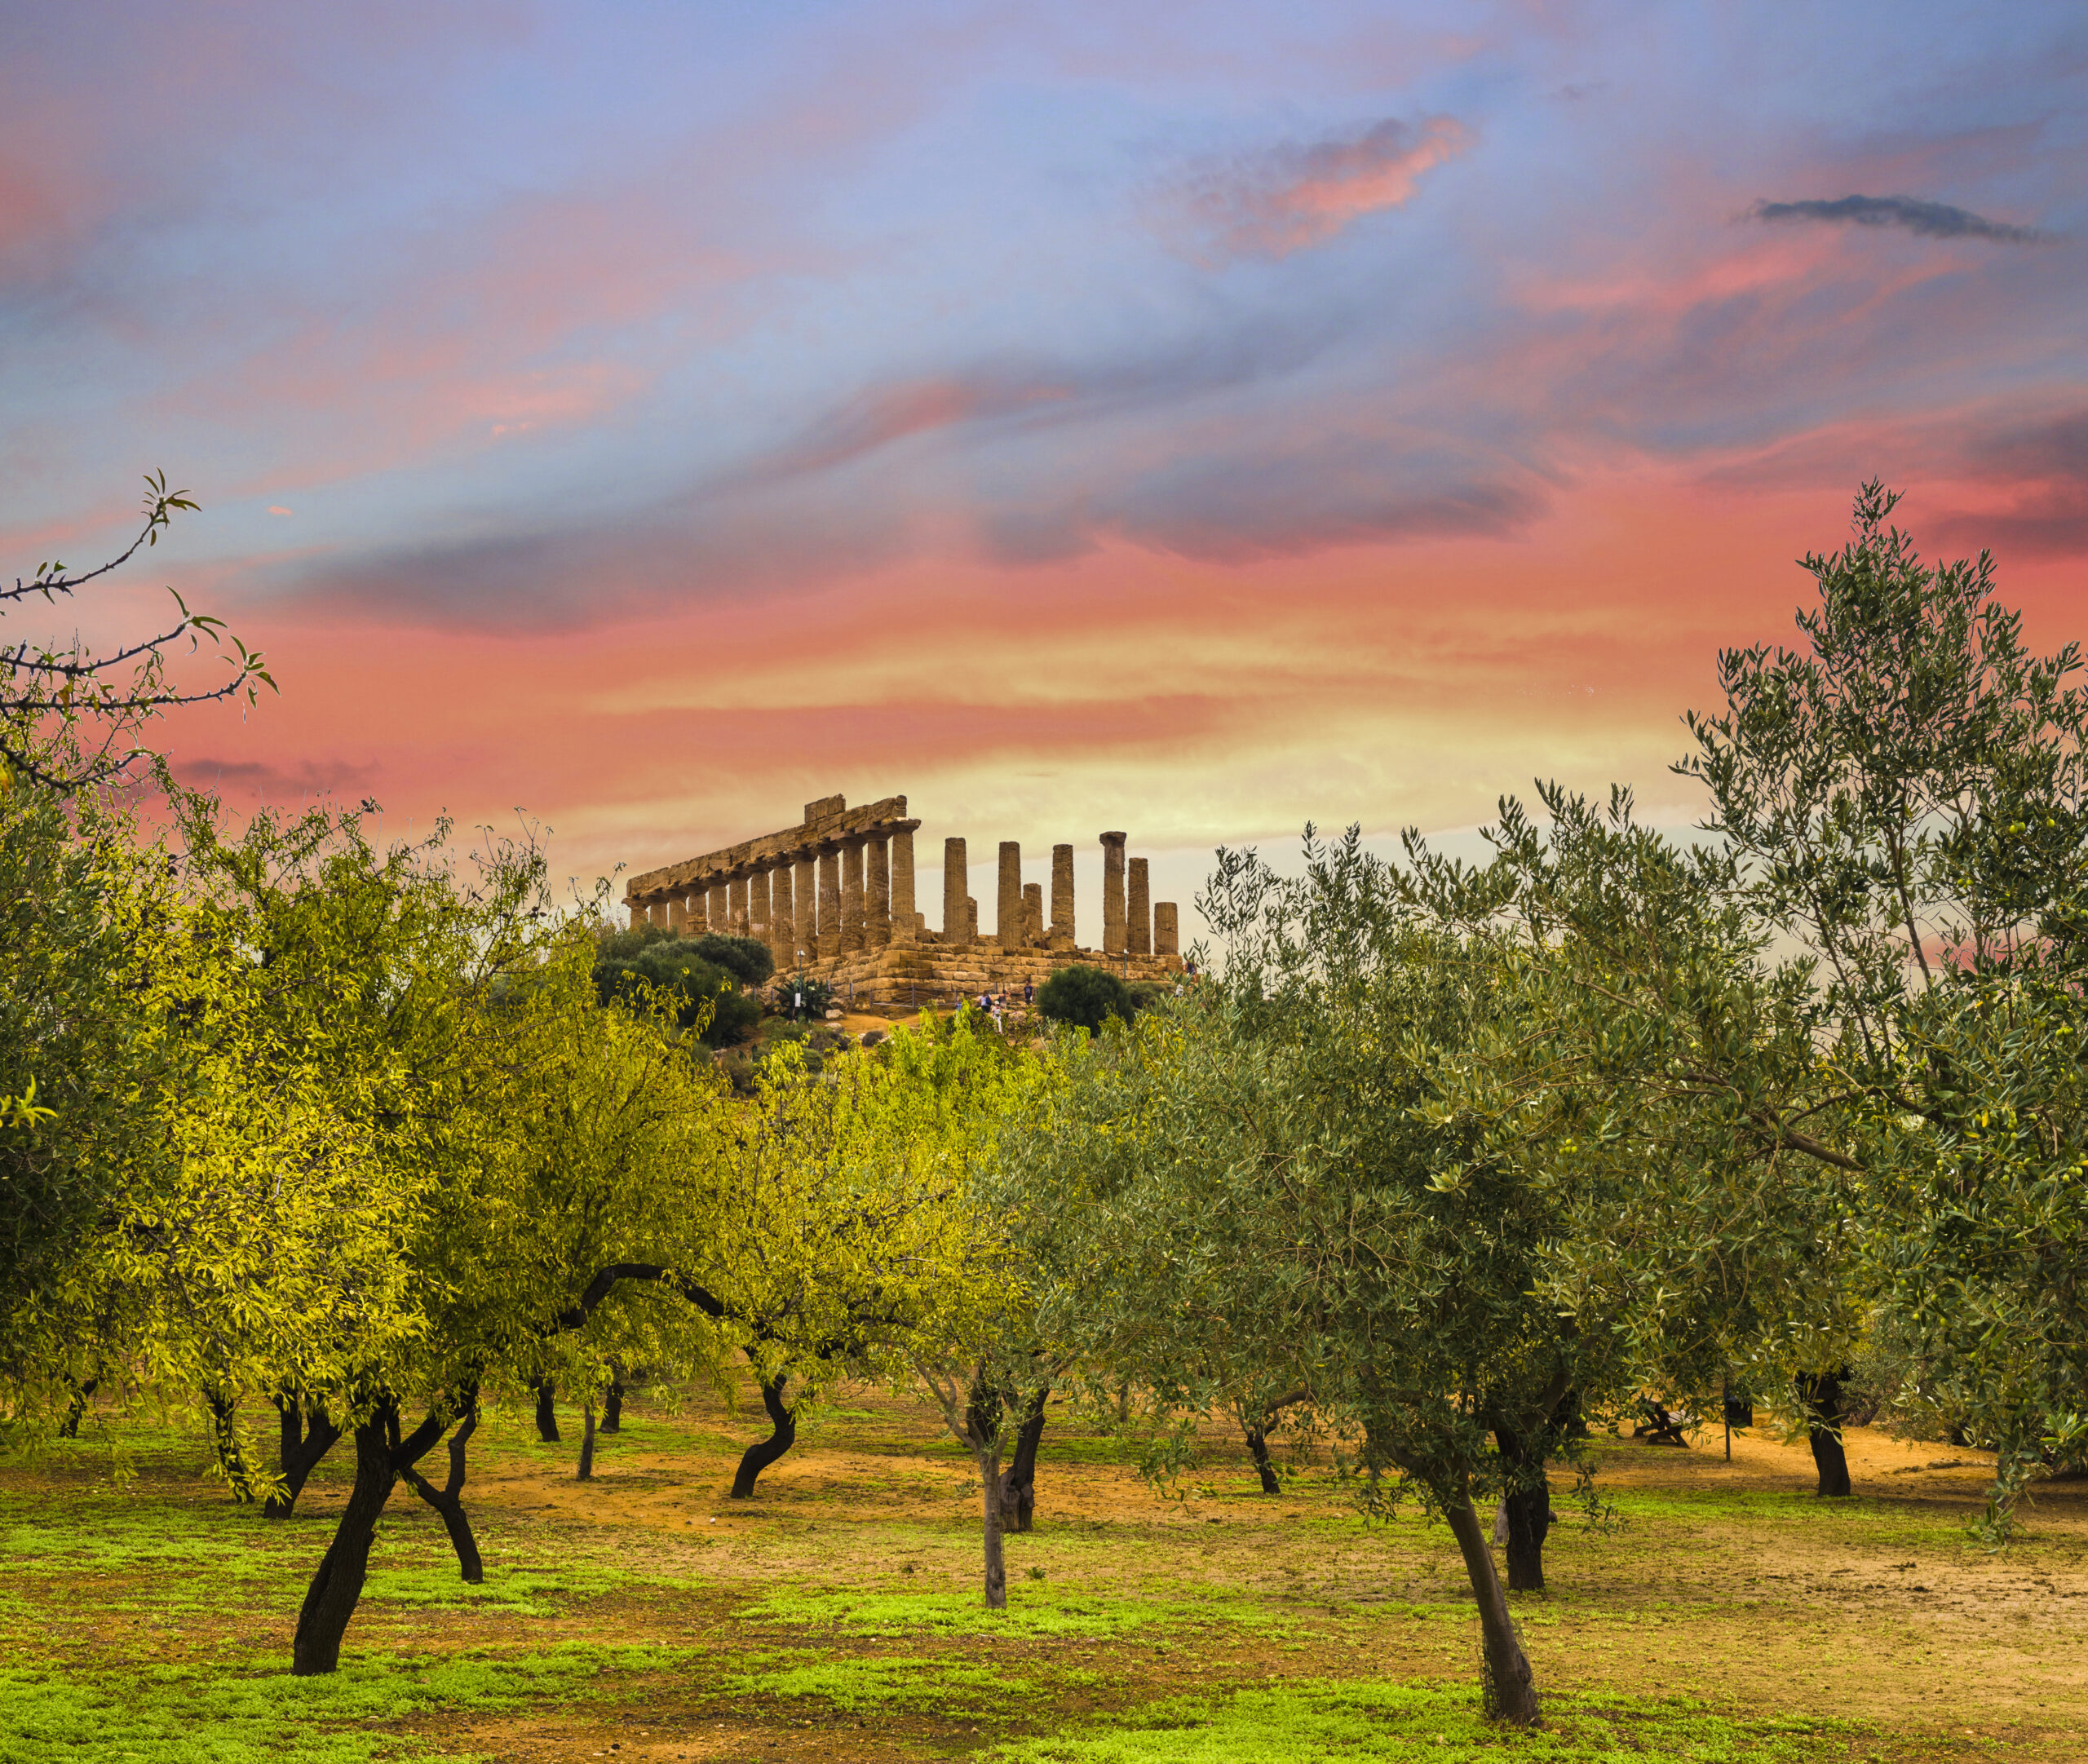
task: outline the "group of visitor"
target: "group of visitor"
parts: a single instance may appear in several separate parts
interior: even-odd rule
[[[1002,1027],[1005,1014],[1012,1009],[1015,1001],[1013,992],[989,993],[982,991],[970,1001],[975,1009],[990,1017],[997,1030]],[[1033,1007],[1035,990],[1033,983],[1025,982],[1021,989],[1020,1001],[1026,1013]]]

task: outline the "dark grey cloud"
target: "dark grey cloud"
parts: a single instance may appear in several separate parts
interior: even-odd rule
[[[1974,238],[2011,244],[2041,243],[2048,237],[2037,230],[1993,220],[1951,205],[1902,196],[1879,197],[1851,195],[1833,200],[1812,199],[1783,201],[1758,201],[1749,212],[1750,218],[1767,222],[1800,222],[1898,228],[1926,237],[1940,238]]]
[[[1974,435],[1964,446],[1962,472],[2006,489],[2011,498],[2006,507],[1948,512],[1940,524],[1939,536],[1949,547],[1964,551],[1988,548],[1999,555],[2077,556],[2088,554],[2088,409],[1994,425]]]
[[[232,760],[201,756],[176,760],[174,768],[181,782],[192,789],[213,792],[230,789],[276,801],[331,796],[365,789],[375,777],[372,768],[340,762],[307,761],[292,767],[281,767],[262,762]]]
[[[1549,500],[1541,483],[1504,460],[1440,455],[1359,434],[1320,436],[1299,444],[1274,444],[1180,460],[1138,475],[1100,499],[1098,522],[1139,543],[1191,557],[1231,562],[1307,553],[1351,544],[1446,537],[1508,537],[1545,511]]]

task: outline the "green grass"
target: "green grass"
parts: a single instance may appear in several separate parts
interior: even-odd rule
[[[444,1708],[493,1711],[598,1696],[604,1673],[671,1670],[688,1658],[683,1650],[575,1646],[532,1653],[465,1655],[443,1660],[405,1657],[352,1659],[332,1676],[303,1678],[219,1665],[100,1673],[11,1671],[0,1673],[0,1764],[46,1764],[53,1758],[93,1758],[99,1764],[356,1764],[389,1756],[436,1756],[418,1742],[367,1726]]]
[[[0,1764],[361,1764],[547,1755],[770,1757],[778,1734],[803,1729],[820,1757],[850,1757],[849,1730],[872,1729],[892,1757],[1023,1764],[1849,1764],[1991,1756],[2028,1764],[2072,1757],[2083,1634],[2026,1616],[2025,1577],[2051,1574],[2088,1592],[2081,1529],[2032,1534],[2001,1570],[1944,1581],[1966,1552],[1958,1514],[1934,1500],[1820,1501],[1788,1487],[1729,1487],[1681,1453],[1616,1491],[1626,1527],[1599,1536],[1572,1520],[1553,1533],[1551,1593],[1515,1603],[1546,1700],[1547,1729],[1526,1736],[1488,1728],[1476,1705],[1475,1615],[1453,1540],[1414,1513],[1365,1527],[1351,1509],[1349,1485],[1316,1470],[1272,1501],[1212,1465],[1188,1505],[1157,1502],[1121,1471],[1127,1443],[1068,1428],[1048,1434],[1039,1531],[1008,1538],[1010,1608],[981,1608],[976,1499],[927,1412],[852,1390],[804,1418],[801,1461],[748,1506],[723,1501],[730,1459],[766,1422],[743,1392],[733,1414],[709,1397],[645,1411],[602,1446],[603,1479],[576,1501],[568,1478],[578,1439],[542,1447],[523,1405],[489,1417],[474,1444],[469,1501],[488,1567],[484,1585],[465,1586],[436,1519],[401,1488],[386,1514],[339,1674],[316,1681],[287,1676],[290,1628],[353,1466],[337,1450],[292,1523],[270,1523],[205,1479],[206,1441],[125,1435],[135,1476],[113,1479],[83,1446],[0,1471]],[[1949,1630],[1877,1572],[1917,1555],[1955,1614],[1975,1609],[1985,1629]],[[2013,1701],[1984,1693],[1981,1665],[1994,1645],[2028,1662]],[[1826,1720],[1857,1712],[1875,1729]]]
[[[1334,1764],[1376,1759],[1389,1764],[1797,1764],[1849,1757],[1849,1740],[1861,1731],[1842,1722],[1735,1721],[1679,1700],[1621,1704],[1615,1700],[1558,1695],[1548,1700],[1546,1728],[1531,1733],[1507,1732],[1484,1722],[1472,1692],[1422,1686],[1323,1682],[1241,1691],[1215,1702],[1185,1700],[1147,1706],[1130,1718],[1081,1734],[1021,1741],[1000,1748],[993,1756],[1011,1764]]]
[[[963,1660],[904,1657],[829,1658],[810,1653],[793,1653],[752,1672],[733,1674],[725,1680],[726,1689],[735,1693],[793,1698],[816,1697],[849,1713],[880,1708],[936,1712],[966,1720],[988,1719],[1007,1712],[1010,1699],[1028,1697],[1037,1688],[1033,1680]]]
[[[1267,1638],[1292,1634],[1298,1627],[1291,1617],[1245,1598],[1220,1597],[1167,1601],[1056,1592],[1033,1581],[1012,1580],[1006,1609],[988,1611],[977,1594],[783,1590],[741,1610],[741,1621],[829,1629],[855,1636],[930,1633],[1101,1640],[1154,1629],[1228,1625]],[[1416,1618],[1437,1615],[1430,1607],[1413,1611]]]

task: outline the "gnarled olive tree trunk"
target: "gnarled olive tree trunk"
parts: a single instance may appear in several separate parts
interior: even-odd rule
[[[376,1526],[398,1479],[432,1448],[449,1426],[446,1412],[437,1408],[402,1440],[396,1400],[387,1396],[377,1399],[368,1417],[354,1426],[357,1467],[355,1480],[332,1541],[308,1587],[301,1608],[293,1645],[293,1673],[302,1676],[326,1674],[338,1669],[341,1644],[363,1589]]]
[[[395,1412],[380,1412],[355,1428],[357,1474],[334,1537],[307,1589],[300,1612],[294,1642],[292,1671],[299,1677],[330,1673],[338,1669],[341,1644],[365,1584],[376,1523],[388,1500],[396,1478],[387,1423]]]
[[[341,1436],[341,1430],[330,1419],[323,1404],[303,1408],[294,1392],[283,1391],[273,1399],[279,1413],[280,1427],[279,1466],[281,1485],[268,1495],[263,1510],[270,1519],[288,1519],[312,1470]]]
[[[1514,1479],[1503,1498],[1509,1590],[1536,1592],[1544,1590],[1543,1547],[1553,1519],[1545,1469],[1548,1456],[1546,1438],[1542,1430],[1529,1435],[1503,1427],[1496,1429],[1496,1441],[1502,1457]]]
[[[1455,1500],[1444,1503],[1444,1515],[1458,1544],[1477,1603],[1482,1634],[1486,1711],[1489,1718],[1520,1727],[1542,1726],[1541,1707],[1529,1663],[1521,1644],[1493,1557],[1487,1533],[1473,1507],[1468,1484],[1461,1488]]]
[[[770,1437],[750,1443],[739,1462],[730,1492],[731,1499],[751,1498],[759,1474],[791,1448],[796,1436],[794,1408],[784,1404],[782,1394],[787,1374],[763,1382],[760,1387],[763,1406],[773,1427]]]
[[[1847,1367],[1831,1371],[1801,1375],[1796,1381],[1796,1396],[1809,1424],[1809,1441],[1817,1473],[1817,1494],[1822,1497],[1847,1497],[1851,1494],[1851,1484],[1841,1430],[1843,1410],[1842,1381],[1848,1375]]]
[[[1050,1386],[1041,1386],[1030,1399],[1017,1434],[1014,1454],[1002,1482],[1001,1502],[1002,1528],[1026,1533],[1033,1530],[1034,1488],[1037,1452],[1047,1417],[1046,1409]]]
[[[412,1466],[403,1466],[400,1473],[417,1494],[440,1515],[458,1561],[461,1579],[467,1584],[482,1584],[484,1578],[483,1560],[461,1497],[466,1479],[466,1448],[480,1419],[475,1400],[449,1443],[449,1472],[445,1486],[438,1490]]]
[[[237,1432],[235,1406],[232,1400],[213,1387],[203,1392],[212,1416],[214,1446],[217,1463],[236,1503],[245,1504],[254,1501],[255,1491]]]

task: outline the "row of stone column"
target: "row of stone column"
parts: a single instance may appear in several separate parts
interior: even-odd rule
[[[998,846],[997,943],[1004,949],[1033,948],[1070,950],[1075,947],[1073,847],[1068,843],[1053,846],[1048,929],[1046,924],[1042,885],[1022,882],[1020,842],[1003,841]],[[1151,903],[1148,860],[1126,857],[1126,833],[1115,830],[1100,834],[1104,860],[1104,954],[1179,954],[1179,914],[1175,902]],[[976,904],[969,896],[967,841],[960,837],[944,840],[944,942],[966,944],[977,939]]]
[[[914,940],[919,924],[915,900],[913,833],[918,820],[833,838],[717,875],[702,885],[632,903],[634,923],[650,923],[693,936],[707,931],[755,938],[768,944],[779,968]]]

